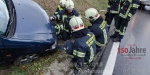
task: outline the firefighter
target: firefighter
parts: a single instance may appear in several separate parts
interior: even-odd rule
[[[56,10],[55,13],[56,14],[60,11],[64,9],[65,7],[66,0],[60,0],[59,3],[59,5],[58,5]]]
[[[66,52],[70,54],[71,56],[72,54],[74,58],[72,59],[74,64],[74,73],[77,74],[85,64],[89,64],[93,61],[96,51],[95,36],[89,29],[85,28],[84,24],[81,18],[79,17],[75,17],[71,18],[71,19],[69,23],[70,24],[73,31],[73,35],[75,38],[75,39],[74,43],[71,43],[71,41],[66,41],[66,42],[61,49],[62,50],[66,50]]]
[[[101,50],[102,47],[106,45],[107,41],[107,30],[106,21],[103,20],[103,19],[95,8],[90,8],[86,10],[84,14],[85,18],[87,18],[90,22],[92,25],[87,27],[92,31],[90,32],[93,32],[95,34],[96,40],[97,49],[98,51]]]
[[[116,29],[120,32],[116,35],[118,36],[112,40],[115,42],[121,42],[121,40],[123,37],[125,33],[126,29],[128,25],[128,23],[132,17],[136,12],[139,6],[140,1],[138,0],[121,0],[121,8],[119,14],[118,22],[116,26],[117,26]],[[116,31],[115,34],[117,33]]]
[[[117,15],[119,14],[120,6],[120,4],[121,0],[108,0],[108,6],[106,15],[106,19],[105,20],[107,21],[108,31],[109,31],[111,23],[112,23],[113,17],[115,20],[115,24],[114,25],[116,26],[117,17],[119,17]],[[115,29],[115,31],[116,31],[116,30]]]
[[[56,29],[57,37],[59,40],[62,36],[62,34],[61,33],[63,29],[63,25],[61,21],[59,20],[55,22],[58,24],[54,24],[54,28]],[[65,10],[65,6],[66,0],[60,0],[59,3],[59,5],[58,5],[56,10],[54,14],[57,15],[59,11],[63,10],[64,8]]]
[[[67,7],[63,10],[58,12],[58,14],[54,14],[51,18],[50,16],[50,20],[58,20],[62,21],[63,25],[63,29],[61,33],[62,33],[62,37],[64,41],[67,40],[69,40],[72,32],[71,28],[69,24],[70,19],[74,16],[80,16],[78,12],[74,9],[74,2],[71,0],[67,0],[65,4],[66,6]]]

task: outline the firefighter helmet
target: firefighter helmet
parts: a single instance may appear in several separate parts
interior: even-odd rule
[[[85,18],[86,18],[91,21],[95,21],[97,18],[98,20],[98,18],[100,15],[96,9],[94,8],[91,8],[87,9],[84,13]]]
[[[74,2],[71,0],[67,0],[65,6],[66,4],[66,9],[69,10],[73,10],[74,6]]]
[[[65,7],[66,0],[60,0],[60,2],[59,2],[61,7]]]
[[[79,17],[73,16],[75,17],[72,17],[69,23],[69,24],[71,27],[73,31],[73,32],[77,32],[76,31],[84,29],[84,24],[81,18]]]

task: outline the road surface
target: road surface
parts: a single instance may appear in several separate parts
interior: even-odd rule
[[[150,11],[144,11],[138,10],[137,12],[129,23],[125,35],[120,44],[120,48],[121,50],[116,49],[117,55],[112,55],[115,53],[111,53],[115,51],[112,51],[112,45],[114,44],[111,40],[111,45],[106,49],[101,60],[100,64],[95,71],[94,75],[150,75],[150,54],[150,34]],[[110,60],[115,57],[117,59],[115,60]],[[125,51],[126,52],[122,53],[121,52]],[[119,53],[118,51],[120,51],[120,54]],[[131,52],[131,53],[128,52],[132,51]],[[138,51],[140,52],[135,52]],[[114,62],[115,64],[112,63]],[[103,72],[105,71],[106,73]],[[122,48],[124,49],[121,49]],[[110,64],[107,64],[108,63]]]

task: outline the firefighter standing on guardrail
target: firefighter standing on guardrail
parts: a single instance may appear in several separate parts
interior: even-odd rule
[[[114,42],[120,42],[124,35],[127,27],[128,25],[128,23],[132,17],[136,12],[137,8],[138,9],[140,1],[138,0],[121,0],[121,6],[120,4],[121,8],[119,14],[118,21],[117,22],[119,23],[115,23],[118,25],[116,25],[116,29],[117,29],[119,33],[116,38],[113,39]],[[115,33],[117,33],[116,31]]]
[[[108,4],[107,13],[105,14],[106,16],[105,20],[107,21],[108,31],[109,31],[111,23],[112,23],[113,17],[115,20],[114,26],[115,25],[116,26],[117,21],[116,23],[117,19],[118,16],[117,15],[119,14],[120,8],[120,4],[121,0],[108,0]],[[117,30],[116,29],[116,31],[117,31]]]
[[[92,25],[87,27],[91,30],[91,33],[92,31],[95,35],[96,39],[97,51],[101,50],[102,47],[106,45],[107,41],[107,30],[106,21],[103,20],[103,19],[95,8],[90,8],[86,10],[84,14],[85,18],[87,18],[90,22]]]
[[[64,45],[60,47],[62,51],[63,50],[66,50],[67,53],[71,55],[73,55],[73,60],[72,58],[74,65],[74,73],[77,74],[85,64],[90,64],[93,60],[96,53],[95,35],[91,32],[90,31],[89,29],[85,28],[84,24],[81,18],[79,17],[74,17],[70,20],[69,24],[70,24],[73,31],[73,35],[75,38],[75,39],[74,43],[70,43],[72,42],[67,40],[64,44]]]
[[[63,40],[69,40],[72,32],[71,28],[69,24],[70,19],[74,16],[80,16],[78,12],[74,9],[74,2],[71,0],[67,0],[65,4],[66,6],[66,8],[64,10],[60,11],[56,14],[54,14],[51,18],[50,16],[50,20],[58,20],[62,21],[63,25],[63,29],[61,33],[62,33],[62,36]]]

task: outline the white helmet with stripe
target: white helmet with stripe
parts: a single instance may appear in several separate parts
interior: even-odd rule
[[[91,21],[94,21],[99,18],[100,14],[98,12],[95,8],[91,8],[87,9],[84,13],[85,18],[86,18]]]
[[[69,24],[71,27],[73,31],[74,32],[84,29],[84,25],[83,20],[79,17],[73,16],[75,17],[72,17],[69,23]]]
[[[65,7],[66,0],[60,0],[59,2],[61,7]]]
[[[73,10],[74,6],[74,2],[71,0],[67,0],[65,6],[66,4],[66,9],[69,10]]]

